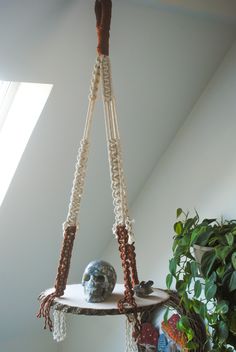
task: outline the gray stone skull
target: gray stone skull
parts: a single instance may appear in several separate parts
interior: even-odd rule
[[[84,286],[84,290],[85,300],[92,303],[103,302],[106,298],[110,296],[115,286],[117,277],[115,270],[112,265],[107,262],[100,260],[96,260],[98,261],[93,261],[89,263],[84,272],[82,280],[82,285]]]

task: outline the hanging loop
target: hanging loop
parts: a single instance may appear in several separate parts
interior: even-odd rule
[[[96,0],[95,3],[96,25],[98,40],[98,42],[97,51],[99,55],[109,55],[109,35],[111,19],[112,5],[112,1],[110,0]]]

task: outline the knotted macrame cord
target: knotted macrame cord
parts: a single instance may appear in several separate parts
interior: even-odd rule
[[[54,311],[54,330],[50,315],[50,309],[56,297],[63,296],[66,286],[75,235],[79,227],[78,219],[85,180],[90,141],[90,133],[94,109],[101,75],[102,81],[105,121],[107,140],[108,156],[110,167],[111,184],[115,218],[115,222],[113,228],[113,232],[117,238],[124,275],[124,297],[118,302],[118,306],[121,313],[126,313],[126,308],[133,308],[132,321],[127,314],[127,321],[131,324],[131,328],[133,332],[132,338],[137,338],[140,331],[140,322],[137,311],[137,306],[135,301],[133,287],[139,283],[136,264],[136,257],[134,244],[133,223],[129,216],[127,194],[127,189],[124,175],[121,148],[115,101],[112,88],[111,66],[109,56],[109,34],[111,14],[111,0],[96,0],[95,5],[95,10],[97,21],[98,47],[97,46],[98,56],[94,68],[90,88],[89,101],[83,137],[80,143],[70,200],[67,218],[63,225],[64,237],[62,249],[55,285],[55,291],[46,296],[40,295],[41,306],[37,316],[45,318],[45,326],[54,331],[54,337],[57,341],[61,341],[65,338],[66,332],[66,327],[64,313]]]

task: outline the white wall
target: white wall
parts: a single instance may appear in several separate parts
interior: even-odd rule
[[[58,351],[58,344],[51,339],[50,340],[46,338],[45,339],[45,335],[44,330],[41,334],[39,333],[31,335],[32,334],[22,334],[18,336],[16,334],[14,337],[7,341],[1,342],[1,352],[53,352]]]
[[[230,218],[236,218],[236,141],[235,137],[236,125],[236,43],[235,43],[195,106],[188,118],[163,156],[156,166],[141,192],[133,204],[131,211],[136,221],[136,242],[139,274],[141,280],[153,279],[157,287],[165,287],[165,278],[168,268],[168,259],[171,255],[171,248],[173,231],[172,227],[175,220],[175,211],[177,207],[192,211],[196,207],[202,217],[206,216],[211,217],[223,215]],[[80,350],[84,352],[90,351],[94,348],[98,351],[111,351],[111,341],[113,341],[113,351],[123,351],[124,341],[124,331],[122,327],[121,318],[104,318],[103,324],[96,324],[93,318],[82,320],[74,318],[70,335],[61,351],[71,352],[78,351],[78,346],[82,346]],[[116,244],[113,240],[103,257],[109,261],[117,268],[121,268]],[[85,336],[88,330],[92,338],[87,349]],[[108,333],[104,333],[109,325],[113,327]]]

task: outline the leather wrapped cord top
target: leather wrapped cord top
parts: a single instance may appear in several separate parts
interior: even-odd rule
[[[109,55],[109,37],[111,18],[112,4],[111,0],[96,0],[95,3],[96,25],[98,40],[98,44],[97,49],[98,55]]]

